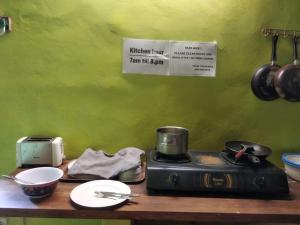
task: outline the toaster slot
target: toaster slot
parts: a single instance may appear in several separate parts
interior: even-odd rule
[[[24,141],[27,142],[49,142],[53,140],[53,138],[51,137],[29,137]]]

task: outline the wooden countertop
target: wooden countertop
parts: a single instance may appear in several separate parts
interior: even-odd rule
[[[81,183],[75,183],[59,182],[55,191],[50,197],[40,200],[31,200],[24,194],[19,186],[13,182],[5,179],[0,179],[0,217],[25,217],[66,218],[124,219],[137,220],[165,220],[188,221],[213,222],[286,222],[295,223],[300,222],[300,184],[294,181],[290,181],[290,194],[289,198],[277,199],[263,199],[243,198],[236,196],[195,195],[176,196],[169,195],[157,196],[149,196],[146,189],[146,182],[134,185],[130,185],[133,193],[141,194],[141,197],[134,198],[131,202],[112,208],[99,209],[83,208],[76,206],[70,201],[69,195],[73,188]]]

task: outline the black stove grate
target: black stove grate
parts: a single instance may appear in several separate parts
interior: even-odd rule
[[[176,155],[172,156],[168,155],[165,155],[161,153],[154,151],[152,153],[152,159],[155,161],[165,163],[186,163],[191,162],[190,156],[186,154]]]

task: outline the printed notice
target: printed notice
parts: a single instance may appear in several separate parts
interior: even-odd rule
[[[175,75],[192,75],[211,76],[215,76],[216,70],[216,54],[217,46],[215,42],[201,43],[203,42],[189,42],[175,41],[170,43],[170,74]]]
[[[123,73],[136,73],[147,74],[170,75],[191,76],[189,75],[202,76],[215,76],[216,72],[216,56],[217,46],[216,42],[199,42],[177,41],[152,40],[138,39],[133,39],[125,38],[123,45]]]
[[[154,74],[165,75],[169,74],[169,42],[167,41],[145,40],[143,39],[124,39],[123,60],[123,73],[131,73]]]

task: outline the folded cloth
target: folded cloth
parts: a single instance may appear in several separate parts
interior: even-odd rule
[[[68,175],[72,176],[81,175],[89,175],[98,176],[101,178],[109,179],[110,178],[116,176],[121,172],[137,167],[141,165],[141,156],[145,153],[143,150],[133,147],[129,147],[119,150],[116,154],[110,155],[101,150],[96,151],[90,148],[86,149],[83,154],[79,157],[73,165],[68,171]]]

